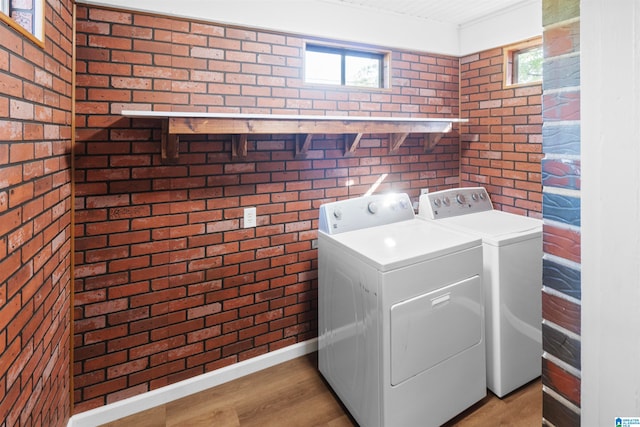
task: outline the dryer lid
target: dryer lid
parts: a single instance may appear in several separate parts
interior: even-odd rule
[[[413,219],[396,223],[333,235],[335,241],[350,249],[367,262],[372,263],[379,271],[387,271],[447,255],[466,249],[481,245],[481,238],[443,227],[435,223],[417,219]]]

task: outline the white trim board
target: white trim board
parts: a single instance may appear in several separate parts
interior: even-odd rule
[[[129,398],[72,416],[66,427],[95,427],[181,398],[242,377],[316,351],[317,347],[317,338],[299,343],[271,352],[207,373]]]

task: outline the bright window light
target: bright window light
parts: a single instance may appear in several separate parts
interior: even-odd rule
[[[504,53],[504,66],[505,86],[533,84],[541,82],[543,77],[543,56],[542,41],[539,37],[532,40],[521,43],[505,48]]]
[[[307,44],[305,50],[305,83],[373,88],[385,88],[385,83],[384,73],[387,54],[378,52],[359,51],[350,49]]]
[[[341,56],[337,54],[328,52],[312,51],[307,50],[305,58],[305,81],[309,83],[341,85]]]

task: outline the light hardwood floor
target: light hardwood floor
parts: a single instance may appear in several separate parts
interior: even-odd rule
[[[176,427],[279,426],[302,426],[351,427],[357,426],[323,380],[317,369],[317,353],[312,353],[216,387],[104,425],[103,427]],[[501,400],[490,394],[483,400],[448,423],[446,427],[487,427],[506,426],[519,427],[540,426],[542,422],[542,396],[540,380],[536,380]]]

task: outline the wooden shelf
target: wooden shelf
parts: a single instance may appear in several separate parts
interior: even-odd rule
[[[467,119],[431,118],[402,118],[386,117],[283,115],[171,112],[122,110],[122,116],[133,118],[149,118],[162,120],[162,161],[168,163],[177,162],[179,155],[179,135],[200,134],[224,134],[232,136],[232,157],[236,159],[245,157],[247,153],[247,136],[253,134],[296,134],[296,157],[305,158],[314,134],[345,134],[345,156],[355,151],[363,134],[390,134],[390,152],[396,152],[410,134],[424,134],[424,147],[426,151],[432,150],[444,134],[451,131],[453,123],[467,122]]]

